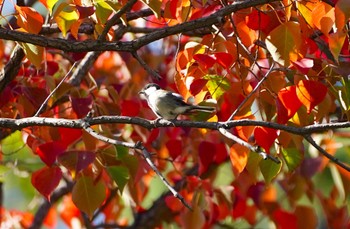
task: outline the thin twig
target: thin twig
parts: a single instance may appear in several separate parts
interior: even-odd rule
[[[140,64],[147,72],[149,74],[155,79],[158,80],[160,80],[162,77],[147,64],[137,53],[138,52],[132,52],[133,57],[137,60]]]
[[[86,131],[92,136],[99,140],[112,144],[116,145],[120,145],[126,147],[139,150],[141,151],[143,156],[148,164],[152,169],[158,176],[164,184],[175,197],[181,201],[188,209],[192,210],[191,206],[185,201],[184,197],[173,188],[162,174],[157,168],[151,159],[151,155],[146,149],[140,142],[136,143],[137,144],[133,143],[125,142],[109,138],[99,134],[92,129],[89,125],[88,123],[83,121],[84,123],[84,130]],[[90,119],[90,117],[87,117],[86,120]],[[90,113],[88,116],[91,115]]]
[[[258,83],[255,87],[248,95],[239,105],[236,109],[231,115],[228,119],[227,121],[229,121],[233,119],[233,118],[240,110],[245,104],[254,94],[260,87],[262,83],[266,80],[270,73],[273,71],[275,63],[273,62],[270,67],[268,71],[265,75]]]
[[[269,159],[278,164],[281,163],[279,159],[270,155],[265,152],[264,152],[258,147],[253,146],[247,142],[229,132],[224,128],[218,128],[219,132],[226,137],[247,148],[256,153],[260,155],[264,160]]]
[[[75,62],[64,77],[62,79],[59,83],[51,92],[44,101],[41,105],[37,111],[34,115],[33,117],[38,117],[41,112],[42,112],[44,108],[47,104],[47,103],[50,98],[58,89],[68,76],[69,76],[76,64],[76,62]]]
[[[350,172],[350,166],[347,165],[342,162],[337,158],[330,154],[320,146],[316,143],[310,135],[305,135],[304,138],[314,147],[324,156],[337,165],[338,165],[344,169]]]

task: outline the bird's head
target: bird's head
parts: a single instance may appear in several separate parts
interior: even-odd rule
[[[151,84],[147,84],[139,93],[139,94],[144,96],[147,97],[151,94],[160,89],[160,86],[159,85],[154,83],[149,83]]]

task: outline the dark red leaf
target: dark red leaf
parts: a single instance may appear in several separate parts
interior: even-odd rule
[[[226,161],[226,160],[228,157],[228,152],[226,146],[226,144],[222,143],[218,143],[220,144],[216,144],[216,153],[214,158],[214,162],[218,164],[222,163],[222,162]]]
[[[75,150],[77,151],[67,151],[62,154],[58,156],[58,162],[69,170],[77,173],[86,168],[92,163],[95,159],[96,154],[94,152],[90,151],[79,151]]]
[[[191,94],[195,96],[196,95],[201,91],[206,84],[207,82],[207,80],[203,79],[197,79],[193,81],[190,86],[190,90]]]
[[[72,107],[75,113],[77,114],[78,118],[82,118],[85,117],[92,108],[92,99],[91,97],[81,98],[75,98],[71,97],[70,100],[71,98]]]
[[[49,167],[53,165],[56,160],[58,156],[64,152],[66,148],[59,142],[55,141],[51,142],[48,142],[38,146],[38,147],[36,150],[36,152],[44,163]]]
[[[56,167],[45,167],[33,173],[31,178],[31,182],[34,187],[46,198],[50,201],[50,196],[51,194],[58,185],[62,177],[62,172],[60,168],[55,166]]]
[[[199,156],[199,175],[200,175],[206,171],[213,162],[214,157],[216,153],[216,145],[210,142],[204,141],[200,143],[198,152]]]
[[[75,5],[75,6],[79,13],[79,19],[83,19],[88,17],[95,13],[95,7],[93,6],[83,6]]]
[[[175,160],[182,152],[183,147],[182,145],[182,141],[177,139],[170,139],[166,144],[166,146],[168,150],[171,157]]]
[[[297,227],[297,219],[296,215],[293,214],[282,210],[277,210],[273,213],[273,217],[274,219],[277,224],[277,228],[282,229],[296,229]]]
[[[121,103],[121,115],[126,116],[135,116],[139,115],[140,109],[140,103],[138,101],[134,100],[123,100]]]

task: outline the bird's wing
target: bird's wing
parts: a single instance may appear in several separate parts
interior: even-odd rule
[[[177,103],[179,104],[177,105],[188,105],[185,101],[184,103],[184,99],[180,94],[172,92],[169,92],[165,95],[171,97],[172,97],[173,101]]]

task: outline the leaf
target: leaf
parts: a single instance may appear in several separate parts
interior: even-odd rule
[[[88,176],[81,176],[81,177],[77,179],[77,181],[74,186],[72,192],[72,199],[74,203],[79,209],[87,214],[90,218],[92,217],[94,212],[103,202],[104,201],[106,196],[105,187],[102,181],[100,181],[102,180],[94,181],[92,177]]]
[[[76,5],[76,7],[79,13],[79,19],[83,19],[88,17],[94,14],[95,12],[95,7],[93,6],[84,6]]]
[[[312,59],[306,58],[305,58],[295,61],[292,62],[293,66],[295,66],[301,73],[306,74],[307,74],[310,69],[314,66],[314,60]]]
[[[282,167],[282,162],[278,164],[272,161],[272,160],[267,159],[261,161],[259,166],[262,174],[264,178],[266,183],[271,183],[272,179],[276,177],[280,171]]]
[[[338,61],[339,55],[340,54],[342,49],[344,45],[345,40],[347,35],[343,30],[339,30],[335,33],[333,33],[329,35],[329,40],[328,38],[329,44],[329,46],[330,50],[336,61]]]
[[[162,2],[159,0],[141,0],[144,4],[148,5],[158,19],[162,18],[161,17],[161,10]]]
[[[119,191],[122,193],[125,186],[129,180],[130,178],[130,174],[128,168],[127,168],[123,166],[110,166],[106,168],[111,178],[115,181],[118,186]]]
[[[204,227],[206,220],[204,213],[198,205],[198,203],[195,203],[193,207],[193,211],[184,211],[181,215],[181,221],[184,229],[201,229]]]
[[[89,166],[95,159],[96,155],[93,151],[89,151],[70,150],[63,153],[58,156],[58,162],[70,171],[75,173],[75,174],[81,171]]]
[[[301,163],[304,158],[304,156],[298,149],[294,148],[285,148],[287,149],[282,149],[282,154],[285,160],[287,165],[290,172],[294,171],[297,167],[299,167]]]
[[[336,16],[335,20],[336,20],[337,29],[340,30],[344,29],[344,27],[346,23],[350,17],[350,0],[338,0],[336,3],[335,8],[335,12]]]
[[[234,172],[236,175],[241,173],[243,171],[247,164],[248,158],[248,154],[249,150],[245,147],[241,145],[237,144],[235,144],[231,146],[230,151],[230,155],[229,153],[230,158],[233,168]]]
[[[60,134],[61,142],[63,145],[67,147],[68,146],[75,142],[82,137],[82,130],[78,129],[76,129],[60,127],[58,130]]]
[[[172,212],[177,212],[181,211],[184,207],[184,206],[176,197],[169,195],[165,197],[165,202],[168,208],[171,209]]]
[[[278,123],[282,123],[283,124],[287,122],[290,118],[294,116],[294,115],[301,106],[302,104],[297,96],[296,91],[296,86],[292,85],[294,86],[289,86],[282,89],[278,92],[277,105],[277,115]]]
[[[297,216],[292,213],[290,213],[280,209],[277,209],[273,214],[273,218],[276,223],[277,228],[282,229],[297,229]]]
[[[57,157],[65,151],[65,147],[59,142],[55,141],[51,141],[53,142],[48,142],[40,145],[37,147],[36,152],[44,163],[48,166],[50,167],[51,166],[56,162]]]
[[[295,214],[297,217],[298,228],[317,228],[317,227],[319,224],[316,212],[316,209],[306,206],[298,205],[295,210]]]
[[[297,86],[296,91],[297,96],[300,101],[307,109],[307,113],[310,114],[310,113],[315,106],[322,102],[326,95],[328,90],[326,86],[320,82],[308,80],[302,80],[300,81],[299,81]]]
[[[131,116],[131,117],[139,115],[140,109],[141,109],[140,104],[140,102],[135,100],[123,100],[121,103],[121,115],[126,116]]]
[[[324,34],[328,34],[332,28],[334,24],[335,20],[335,11],[333,7],[328,4],[324,2],[318,2],[316,6],[312,11],[312,20],[314,25]]]
[[[297,22],[285,22],[274,29],[270,32],[269,36],[265,40],[267,48],[270,53],[275,61],[284,66],[287,67],[290,65],[291,61],[297,61],[300,55],[299,49],[302,43],[301,36],[300,27]]]
[[[255,30],[259,30],[265,29],[268,25],[270,21],[270,17],[266,14],[261,11],[255,10],[254,10],[247,16],[246,17],[246,23],[249,28]]]
[[[172,159],[174,160],[180,155],[181,155],[183,149],[182,140],[176,139],[170,139],[166,144],[166,146]]]
[[[57,24],[57,25],[62,32],[62,35],[65,36],[70,29],[73,24],[79,19],[79,14],[76,8],[72,5],[65,2],[63,2],[59,1],[54,7],[54,8],[58,8],[61,10],[56,10],[53,14],[53,16]],[[60,5],[56,7],[57,4],[62,4]]]
[[[55,166],[56,167],[45,167],[37,171],[33,172],[31,179],[31,182],[34,187],[46,198],[50,201],[50,196],[51,194],[58,185],[62,177],[62,172],[60,168]]]
[[[18,14],[17,22],[18,26],[19,26],[25,30],[30,33],[37,34],[41,31],[43,23],[43,18],[36,10],[31,7],[28,7],[15,5],[15,9],[17,10]]]
[[[214,53],[214,55],[218,64],[219,64],[226,69],[229,69],[233,63],[234,62],[234,58],[233,57],[230,53],[222,52],[216,52],[218,53]]]
[[[278,136],[278,132],[277,130],[266,127],[261,127],[259,126],[254,129],[254,137],[256,141],[257,145],[261,146],[265,151],[266,153],[270,154],[270,149],[273,144]]]
[[[75,113],[77,114],[78,118],[82,118],[84,117],[91,111],[92,107],[92,99],[89,95],[89,97],[83,98],[76,98],[72,97],[70,98],[72,105],[72,107]]]
[[[96,1],[95,4],[96,12],[95,10],[96,17],[99,23],[104,25],[107,21],[109,17],[112,13],[113,11],[110,5],[108,4],[104,1]]]
[[[207,54],[195,54],[193,57],[194,61],[195,60],[206,70],[212,67],[216,63],[216,59],[213,57]]]
[[[39,69],[41,68],[41,64],[43,59],[43,52],[44,48],[40,46],[32,45],[34,44],[24,43],[20,43],[20,44],[24,51],[26,55],[26,56],[35,67]]]
[[[205,78],[203,79],[207,79],[208,81],[206,85],[210,94],[211,94],[212,98],[218,101],[224,93],[230,89],[230,82],[224,77],[216,75],[207,75],[203,77]]]
[[[209,167],[213,160],[216,153],[216,149],[215,144],[212,143],[207,141],[202,141],[199,146],[198,152],[199,160],[199,175],[200,175],[207,171]]]

